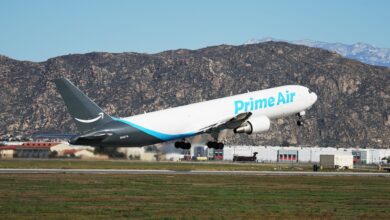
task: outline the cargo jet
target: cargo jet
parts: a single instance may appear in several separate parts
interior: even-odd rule
[[[196,103],[123,118],[111,117],[67,79],[55,79],[56,86],[64,101],[71,116],[76,124],[80,134],[70,140],[70,144],[81,145],[88,145],[98,147],[136,147],[176,140],[175,148],[189,149],[192,145],[184,139],[203,134],[209,134],[216,140],[206,143],[209,148],[223,149],[224,145],[218,141],[218,135],[222,130],[230,129],[237,133],[253,134],[267,131],[270,127],[270,120],[293,115],[297,115],[297,125],[302,127],[304,113],[317,101],[317,95],[305,87],[297,85],[290,85],[273,88]]]

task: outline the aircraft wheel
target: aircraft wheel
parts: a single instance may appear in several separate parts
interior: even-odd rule
[[[94,152],[95,154],[104,153],[105,152],[105,148],[102,146],[98,146],[94,148]]]
[[[209,141],[208,143],[207,141],[207,147],[210,148],[216,148],[216,142]]]
[[[217,146],[216,149],[223,149],[224,148],[224,144],[219,142],[218,144],[217,142]]]
[[[175,148],[181,148],[181,143],[183,142],[175,142],[175,145],[174,143]]]
[[[191,143],[188,143],[180,141],[181,142],[175,142],[175,145],[174,143],[175,148],[186,149],[190,149],[191,147]]]

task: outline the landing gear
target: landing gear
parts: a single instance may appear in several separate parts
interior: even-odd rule
[[[191,143],[186,142],[182,141],[178,141],[180,142],[175,142],[175,148],[186,149],[187,149],[187,150],[191,148]]]
[[[297,123],[298,126],[303,126],[304,124],[304,119],[303,118],[305,114],[305,111],[301,111],[303,112],[300,112],[296,114],[298,118]]]
[[[126,158],[126,155],[124,153],[120,152],[118,152],[116,147],[111,147],[105,146],[107,147],[100,146],[96,146],[94,150],[94,154],[103,154],[109,156],[111,158]]]
[[[220,142],[217,142],[211,141],[207,143],[208,148],[221,149],[225,148],[224,147],[224,144]]]
[[[218,142],[219,138],[219,132],[214,132],[216,133],[211,133],[211,135],[214,141],[211,141],[207,142],[207,146],[208,148],[212,148],[216,150],[218,149],[222,150],[224,148],[224,144],[222,142]]]
[[[106,149],[102,146],[96,146],[94,149],[94,153],[97,154],[105,153],[106,151]]]

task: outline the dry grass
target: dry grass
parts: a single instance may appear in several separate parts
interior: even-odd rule
[[[311,170],[311,165],[307,164],[272,164],[250,163],[226,163],[216,162],[212,163],[196,162],[147,162],[123,160],[96,161],[80,160],[0,160],[0,168],[52,168],[75,169],[150,169],[183,170],[215,170],[219,171],[223,170],[228,171],[244,171],[285,170],[283,171],[292,170],[300,171],[305,170]]]
[[[40,218],[59,219],[233,219],[372,219],[388,219],[390,215],[390,178],[372,177],[310,177],[278,176],[235,176],[223,175],[219,176],[205,175],[102,175],[68,174],[0,174],[0,215],[4,219],[36,219]]]

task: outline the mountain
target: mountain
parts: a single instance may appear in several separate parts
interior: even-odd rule
[[[380,48],[364,43],[356,43],[351,45],[339,43],[330,43],[318,41],[308,40],[287,41],[268,37],[269,38],[258,39],[260,40],[254,39],[250,40],[245,43],[246,44],[262,43],[270,41],[285,42],[319,48],[325,49],[330,51],[335,52],[345,57],[352,59],[358,60],[365,63],[373,65],[383,66],[390,67],[390,49],[386,48]]]
[[[281,42],[265,42],[265,43],[236,46],[223,45],[194,50],[181,49],[152,54],[128,53],[100,53],[76,54],[57,57],[38,63],[14,60],[3,56],[0,57],[0,131],[1,135],[12,134],[30,134],[34,132],[58,130],[72,133],[76,132],[75,126],[65,107],[64,103],[56,91],[53,79],[60,77],[67,77],[106,111],[113,116],[128,116],[211,99],[288,84],[299,84],[308,87],[318,94],[318,102],[308,111],[305,127],[297,127],[295,116],[273,121],[270,132],[252,135],[233,135],[229,133],[225,137],[227,144],[253,144],[270,145],[293,144],[316,146],[371,147],[390,147],[390,68],[369,65],[353,60],[344,58],[336,53],[321,49]]]

